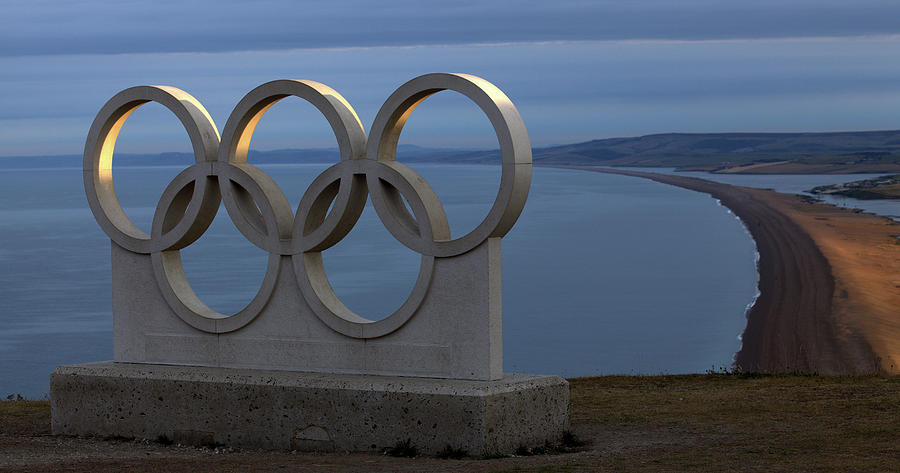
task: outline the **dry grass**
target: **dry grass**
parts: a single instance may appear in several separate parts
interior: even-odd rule
[[[759,174],[836,174],[859,173],[879,173],[888,174],[900,172],[900,164],[894,163],[845,164],[837,163],[803,163],[796,161],[790,161],[782,163],[777,163],[767,166],[763,166],[746,171],[746,173]]]
[[[889,471],[900,467],[900,425],[896,421],[900,412],[900,379],[893,377],[838,377],[792,376],[743,377],[736,375],[697,375],[692,376],[583,378],[572,380],[573,424],[629,433],[638,432],[661,440],[657,443],[604,457],[600,465],[616,470],[637,470],[842,471]]]
[[[34,448],[53,448],[59,462],[15,468],[21,471],[133,471],[299,471],[423,471],[534,472],[653,471],[896,471],[900,465],[900,377],[745,376],[730,374],[637,377],[617,376],[571,379],[573,430],[590,443],[584,451],[569,454],[483,459],[443,460],[431,458],[399,459],[367,456],[363,454],[294,455],[278,452],[240,451],[216,454],[201,449],[104,440],[66,440],[75,444],[63,448],[57,439],[48,444],[41,432],[46,432],[49,416],[48,402],[0,402],[0,422],[10,455],[30,442]],[[21,433],[13,438],[8,425],[19,424]],[[68,460],[63,450],[71,447],[77,461]]]
[[[789,161],[779,161],[777,162],[766,162],[752,163],[748,165],[737,166],[721,170],[715,172],[723,174],[744,173],[751,173],[758,172],[761,168],[773,166],[783,165],[789,163]]]
[[[900,184],[893,184],[889,185],[881,186],[869,189],[868,190],[876,193],[881,194],[887,197],[896,199],[900,198]]]
[[[50,434],[50,413],[48,401],[26,401],[10,401],[0,402],[0,435],[25,435],[29,436],[46,434]]]

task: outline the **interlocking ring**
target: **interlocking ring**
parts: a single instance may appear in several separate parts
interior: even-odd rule
[[[531,181],[531,147],[523,121],[511,101],[497,87],[478,77],[464,74],[427,74],[408,81],[390,96],[376,115],[369,141],[355,111],[343,97],[325,84],[302,80],[280,80],[263,84],[244,96],[228,118],[221,140],[208,113],[196,99],[177,88],[145,85],[124,90],[108,101],[94,120],[86,144],[84,158],[84,183],[91,209],[100,226],[115,243],[132,252],[151,255],[155,276],[164,297],[179,317],[197,329],[217,334],[237,330],[255,319],[272,296],[283,256],[290,256],[302,296],[320,320],[339,333],[353,338],[376,338],[398,330],[415,314],[427,293],[436,259],[467,253],[491,237],[503,237],[514,224],[524,207]],[[453,90],[466,96],[485,112],[497,135],[502,157],[502,172],[499,192],[486,218],[468,234],[452,240],[446,215],[433,189],[414,170],[396,161],[397,140],[408,117],[424,99],[442,90]],[[358,221],[368,197],[388,231],[405,246],[421,254],[420,270],[412,292],[398,311],[376,322],[357,315],[339,300],[325,274],[321,252],[342,240]],[[188,132],[197,162],[176,176],[164,191],[156,210],[150,236],[140,230],[130,221],[117,200],[111,176],[112,153],[118,133],[130,113],[149,100],[160,103],[177,115]],[[267,174],[246,161],[248,149],[255,128],[263,114],[279,100],[292,95],[310,102],[326,117],[337,139],[341,160],[321,173],[305,192],[294,213],[283,192]],[[213,311],[196,296],[184,273],[179,250],[196,241],[213,221],[221,200],[238,230],[253,244],[269,253],[266,276],[253,301],[232,317]]]

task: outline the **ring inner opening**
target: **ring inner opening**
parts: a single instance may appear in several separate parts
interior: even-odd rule
[[[458,238],[474,230],[487,215],[497,197],[502,170],[499,143],[490,120],[476,104],[463,95],[453,91],[445,90],[434,94],[426,99],[411,113],[402,130],[398,144],[397,160],[412,168],[429,183],[444,207],[450,226],[451,238]]]
[[[148,102],[132,112],[124,123],[116,140],[112,161],[112,176],[116,197],[131,222],[144,233],[150,234],[155,210],[161,196],[168,185],[178,174],[195,162],[190,138],[178,118],[164,106],[154,102]],[[166,223],[167,228],[175,227],[183,212],[175,211]]]

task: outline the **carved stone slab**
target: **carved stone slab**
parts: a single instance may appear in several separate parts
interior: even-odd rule
[[[500,239],[512,227],[524,207],[531,180],[531,146],[521,117],[504,93],[482,78],[463,74],[427,74],[405,83],[389,97],[376,116],[369,139],[352,107],[335,90],[314,81],[279,80],[263,84],[244,96],[229,117],[221,139],[208,113],[197,100],[177,88],[157,86],[134,87],[118,93],[101,109],[89,132],[84,155],[84,184],[93,215],[112,241],[115,361],[350,373],[363,373],[489,380],[502,378],[502,360]],[[395,159],[398,140],[407,118],[419,103],[440,90],[454,90],[475,102],[491,121],[500,145],[502,172],[497,198],[483,221],[468,234],[452,240],[444,210],[433,190],[421,176]],[[419,275],[410,296],[398,310],[382,320],[371,320],[348,309],[335,294],[322,265],[322,252],[342,239],[357,221],[369,197],[382,222],[396,239],[421,255]],[[169,108],[188,130],[196,160],[169,184],[158,203],[149,236],[132,223],[117,200],[111,172],[113,151],[118,133],[130,113],[151,100]],[[257,122],[274,103],[290,95],[309,101],[328,119],[340,147],[341,160],[316,177],[294,212],[282,192],[269,175],[247,162],[247,151]],[[200,238],[215,216],[222,201],[235,225],[250,242],[269,253],[266,277],[253,300],[237,314],[218,314],[197,298],[183,270],[179,251]]]
[[[50,381],[53,391],[60,394],[52,405],[52,427],[55,434],[135,437],[153,439],[165,437],[183,444],[219,444],[259,448],[313,451],[381,451],[409,438],[421,453],[434,454],[448,446],[476,456],[511,452],[521,446],[533,446],[556,441],[568,427],[568,383],[560,377],[510,374],[497,381],[442,380],[421,378],[328,374],[297,374],[283,371],[227,369],[101,362],[57,368]]]

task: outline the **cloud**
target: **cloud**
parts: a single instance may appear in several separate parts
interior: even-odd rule
[[[384,100],[402,83],[420,74],[439,71],[474,73],[493,82],[508,94],[521,112],[535,146],[662,132],[769,131],[826,131],[900,128],[900,37],[808,40],[559,42],[495,45],[457,45],[434,47],[392,47],[242,52],[0,57],[0,87],[0,140],[4,155],[79,154],[92,119],[104,102],[118,91],[139,84],[176,85],[200,99],[221,129],[235,104],[255,86],[274,79],[293,78],[318,80],[335,88],[353,105],[367,130]],[[464,100],[440,101],[441,92],[418,109],[403,135],[404,143],[431,146],[477,147],[496,146],[496,140],[476,108]],[[279,104],[271,110],[254,136],[253,149],[334,146],[334,138],[322,117],[313,112],[304,114],[298,99],[296,104]],[[131,144],[131,152],[172,151],[173,145],[188,146],[178,121],[163,110],[154,116],[149,105],[127,121],[124,146]]]
[[[411,0],[373,3],[367,0],[290,2],[286,1],[115,1],[88,0],[76,2],[41,1],[7,3],[0,21],[0,56],[245,51],[323,48],[551,41],[581,41],[643,39],[702,40],[711,39],[868,36],[900,34],[900,3],[872,0],[852,2],[817,0],[730,2],[711,0],[685,0],[677,2],[657,0],[613,1],[556,0],[551,2],[475,1],[434,2]]]

